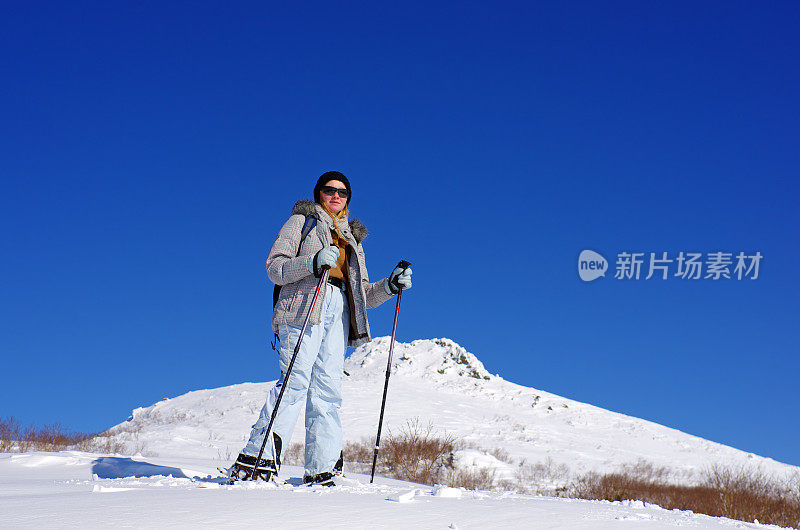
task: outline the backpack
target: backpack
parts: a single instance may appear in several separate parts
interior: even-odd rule
[[[296,256],[299,256],[300,249],[304,240],[311,231],[315,228],[317,221],[316,217],[310,216],[306,216],[304,224],[301,232],[301,236]],[[273,312],[279,298],[281,285],[274,285],[273,294]],[[276,345],[279,341],[278,333],[274,333],[274,338],[271,344],[273,350],[278,351]]]

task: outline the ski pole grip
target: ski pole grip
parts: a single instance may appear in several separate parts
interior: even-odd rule
[[[389,276],[389,287],[393,295],[394,294],[397,294],[404,289],[397,281],[396,276]],[[396,269],[399,268],[405,271],[411,264],[407,260],[402,260],[397,264]]]

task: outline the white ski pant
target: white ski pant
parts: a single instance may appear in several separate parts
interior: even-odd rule
[[[316,302],[323,304],[321,323],[307,328],[291,374],[286,382],[285,375],[295,347],[300,336],[301,327],[289,325],[279,325],[281,378],[271,391],[257,421],[253,426],[249,441],[242,452],[255,457],[259,452],[276,401],[282,385],[287,384],[272,431],[278,434],[282,440],[281,458],[286,453],[298,417],[305,404],[305,475],[312,475],[332,471],[342,452],[342,432],[339,412],[342,402],[341,387],[345,352],[349,329],[349,308],[346,293],[328,283],[324,300]],[[273,442],[268,440],[262,458],[276,461]]]

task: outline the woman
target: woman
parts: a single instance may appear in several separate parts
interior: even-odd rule
[[[300,201],[295,204],[291,216],[281,229],[269,253],[266,264],[269,279],[281,288],[273,311],[272,329],[280,338],[280,359],[281,377],[270,393],[257,421],[252,429],[249,441],[230,470],[231,481],[253,477],[268,480],[279,470],[282,450],[286,448],[300,412],[305,405],[305,483],[333,485],[333,477],[342,471],[342,436],[339,409],[341,405],[341,385],[345,349],[368,342],[371,338],[366,309],[376,307],[403,289],[411,288],[411,269],[396,268],[389,277],[373,283],[368,278],[362,242],[368,232],[358,220],[348,221],[351,185],[341,172],[328,171],[319,178],[314,189],[314,201]],[[328,284],[320,291],[291,374],[286,382],[285,374],[325,266],[330,268]],[[261,460],[256,462],[277,397],[283,384],[287,386]],[[304,238],[302,232],[313,224],[314,219],[317,223]]]

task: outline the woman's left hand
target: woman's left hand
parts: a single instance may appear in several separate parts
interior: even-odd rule
[[[401,289],[406,290],[412,288],[412,269],[409,267],[404,268],[396,267],[389,277],[386,283],[386,290],[388,294],[397,294]]]

